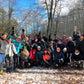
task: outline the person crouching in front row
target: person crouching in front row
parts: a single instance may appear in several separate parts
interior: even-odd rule
[[[44,49],[43,60],[43,65],[46,67],[50,67],[51,65],[51,58],[47,49]]]
[[[31,67],[36,65],[36,59],[35,61],[36,55],[36,49],[34,49],[30,51],[30,59]]]
[[[42,51],[40,46],[37,47],[36,56],[36,65],[38,66],[42,66],[43,62],[43,51]]]
[[[62,53],[60,48],[58,47],[57,47],[55,52],[54,50],[54,65],[55,67],[62,66],[64,62],[64,54]]]

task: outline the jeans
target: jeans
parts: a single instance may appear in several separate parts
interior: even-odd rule
[[[3,62],[5,62],[5,54],[0,54],[0,71],[3,70]]]

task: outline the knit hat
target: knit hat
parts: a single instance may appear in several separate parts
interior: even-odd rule
[[[47,51],[46,47],[44,50],[45,51]]]
[[[36,49],[31,50],[34,52],[36,52]]]
[[[72,37],[70,37],[67,39],[72,39]]]
[[[66,51],[67,51],[67,48],[62,49]]]
[[[39,45],[37,48],[41,48]]]
[[[37,38],[37,36],[34,36],[34,38]]]
[[[79,30],[78,32],[77,30],[77,34],[80,34]]]

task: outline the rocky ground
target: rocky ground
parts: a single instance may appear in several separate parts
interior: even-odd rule
[[[82,68],[81,70],[68,68],[53,69],[49,69],[43,68],[45,69],[38,67],[32,67],[34,68],[26,69],[22,69],[24,70],[18,69],[18,72],[14,73],[16,72],[10,73],[5,73],[2,75],[0,75],[0,84],[84,84],[84,71]]]

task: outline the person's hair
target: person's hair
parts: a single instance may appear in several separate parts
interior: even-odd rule
[[[11,39],[13,38],[8,37],[7,40]]]
[[[6,33],[2,34],[5,35],[9,35]]]

